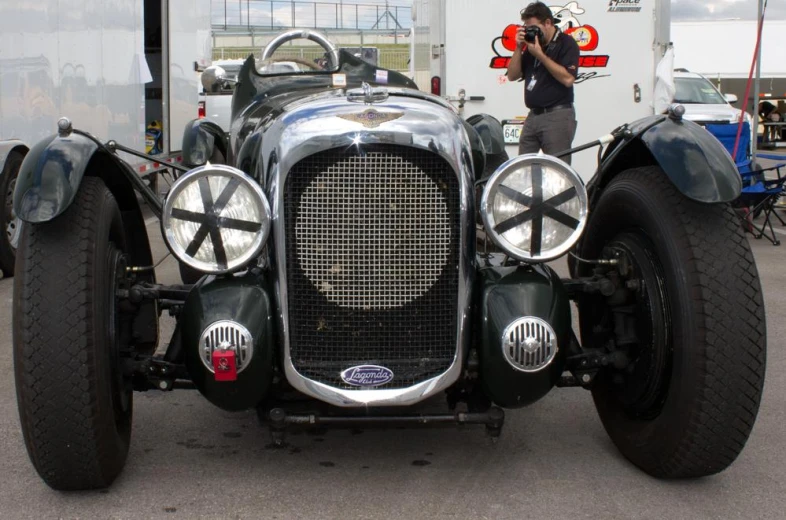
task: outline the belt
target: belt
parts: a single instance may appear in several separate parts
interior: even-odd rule
[[[538,115],[551,112],[558,110],[565,109],[572,109],[574,104],[560,104],[549,107],[545,108],[531,108],[530,111],[533,115]]]

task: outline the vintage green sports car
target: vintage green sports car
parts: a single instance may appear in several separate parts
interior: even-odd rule
[[[741,179],[728,153],[706,130],[682,118],[682,106],[619,127],[603,138],[560,155],[598,146],[602,152],[597,170],[587,185],[559,156],[527,155],[507,159],[500,122],[484,115],[463,119],[450,103],[418,89],[408,77],[364,63],[312,30],[283,32],[263,50],[263,64],[284,42],[304,36],[325,47],[325,69],[266,74],[257,70],[253,55],[246,61],[233,94],[231,138],[208,119],[193,120],[183,137],[184,168],[162,201],[117,154],[129,149],[113,141],[103,142],[61,120],[56,133],[36,145],[24,159],[14,193],[14,212],[23,222],[15,269],[13,309],[14,364],[20,419],[30,459],[43,480],[56,490],[107,487],[122,469],[129,449],[133,391],[194,388],[225,411],[256,409],[279,443],[288,429],[300,425],[417,424],[432,423],[483,424],[492,436],[500,435],[505,411],[533,403],[558,386],[589,389],[607,432],[624,455],[648,474],[665,478],[706,476],[727,468],[742,451],[757,416],[765,372],[766,326],[760,282],[749,245],[729,204],[740,195]],[[180,264],[183,284],[158,284],[140,199],[160,218],[162,238]],[[164,310],[177,318],[172,338],[159,338],[159,317]],[[548,262],[567,255],[570,275],[559,276]],[[226,80],[216,67],[202,74],[205,84]],[[421,406],[437,401],[443,408],[425,413]]]

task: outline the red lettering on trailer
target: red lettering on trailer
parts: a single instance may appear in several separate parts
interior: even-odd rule
[[[600,39],[600,33],[596,28],[578,19],[575,15],[584,14],[585,10],[580,5],[582,0],[563,6],[551,6],[552,13],[558,18],[558,27],[577,42],[581,52],[595,51],[599,47]],[[522,26],[518,24],[508,24],[503,30],[501,35],[492,40],[491,45],[494,55],[491,59],[489,67],[493,69],[508,69],[511,58],[510,53],[516,52],[517,46],[517,34]],[[582,55],[579,59],[579,68],[604,68],[608,66],[609,60],[609,55]],[[597,77],[607,77],[607,75]]]
[[[607,55],[592,55],[588,56],[580,56],[579,61],[579,67],[586,68],[604,68],[608,66],[609,58],[611,58]]]
[[[508,68],[509,63],[511,59],[511,57],[496,56],[491,59],[490,68],[495,69],[504,69]]]

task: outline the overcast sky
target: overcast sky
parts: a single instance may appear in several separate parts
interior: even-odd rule
[[[759,0],[672,0],[672,20],[676,21],[689,20],[736,19],[756,20]],[[765,20],[781,19],[786,19],[786,3],[782,0],[769,0]]]
[[[217,25],[252,25],[262,27],[271,25],[271,15],[273,23],[277,27],[294,25],[308,27],[316,26],[327,29],[339,27],[364,29],[377,28],[393,29],[398,21],[398,27],[409,28],[411,25],[411,0],[294,0],[294,10],[292,0],[212,0],[212,22]],[[386,15],[386,6],[389,14]]]
[[[376,23],[386,22],[380,25],[389,29],[392,21],[389,17],[379,21],[387,4],[391,14],[400,19],[399,24],[407,29],[411,25],[410,14],[411,0],[335,0],[295,0],[295,23],[301,25],[327,27],[340,25],[346,28],[355,27],[367,29]],[[270,24],[272,15],[276,25],[292,25],[292,5],[290,0],[266,1],[258,0],[212,0],[214,24],[244,25],[249,24],[262,26]],[[756,20],[759,0],[671,0],[673,21],[738,19],[749,20]],[[768,0],[766,20],[786,20],[786,0]],[[544,0],[548,5],[567,4],[569,0]],[[343,4],[343,24],[339,15],[339,4]],[[531,0],[519,0],[522,7]],[[603,0],[586,0],[596,2]]]

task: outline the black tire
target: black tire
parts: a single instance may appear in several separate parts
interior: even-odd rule
[[[731,208],[725,204],[699,204],[682,196],[657,166],[625,171],[611,182],[592,211],[582,243],[581,257],[596,258],[609,254],[609,244],[633,260],[633,266],[645,283],[633,293],[636,320],[637,344],[627,351],[635,361],[623,370],[607,369],[598,375],[591,391],[603,426],[623,455],[644,471],[658,478],[694,478],[714,474],[727,468],[742,451],[756,419],[764,383],[766,355],[766,331],[764,307],[757,269],[748,243]],[[609,302],[587,299],[579,303],[584,346],[603,346],[598,338],[598,325],[609,319]]]
[[[20,223],[14,216],[12,210],[12,201],[14,188],[18,173],[24,157],[21,153],[11,152],[8,156],[0,180],[0,210],[0,270],[5,278],[13,276],[15,260],[15,253],[16,249],[12,243],[12,237],[18,237]]]
[[[214,147],[213,151],[209,160],[210,164],[226,164],[226,159],[223,153],[218,147]]]
[[[27,451],[35,469],[50,487],[61,490],[93,489],[108,487],[124,467],[129,446],[132,417],[132,391],[129,378],[123,376],[119,350],[127,346],[129,320],[119,313],[115,302],[116,274],[124,269],[122,252],[126,247],[121,214],[112,195],[100,179],[86,176],[70,208],[51,222],[24,227],[18,250],[13,306],[13,339],[14,367],[19,415]]]
[[[486,155],[486,161],[485,168],[483,174],[483,178],[488,178],[495,172],[497,168],[505,162],[509,160],[508,154],[504,150],[501,154],[496,154]]]
[[[184,284],[196,284],[205,274],[190,267],[182,262],[178,262],[180,275],[182,280]]]

